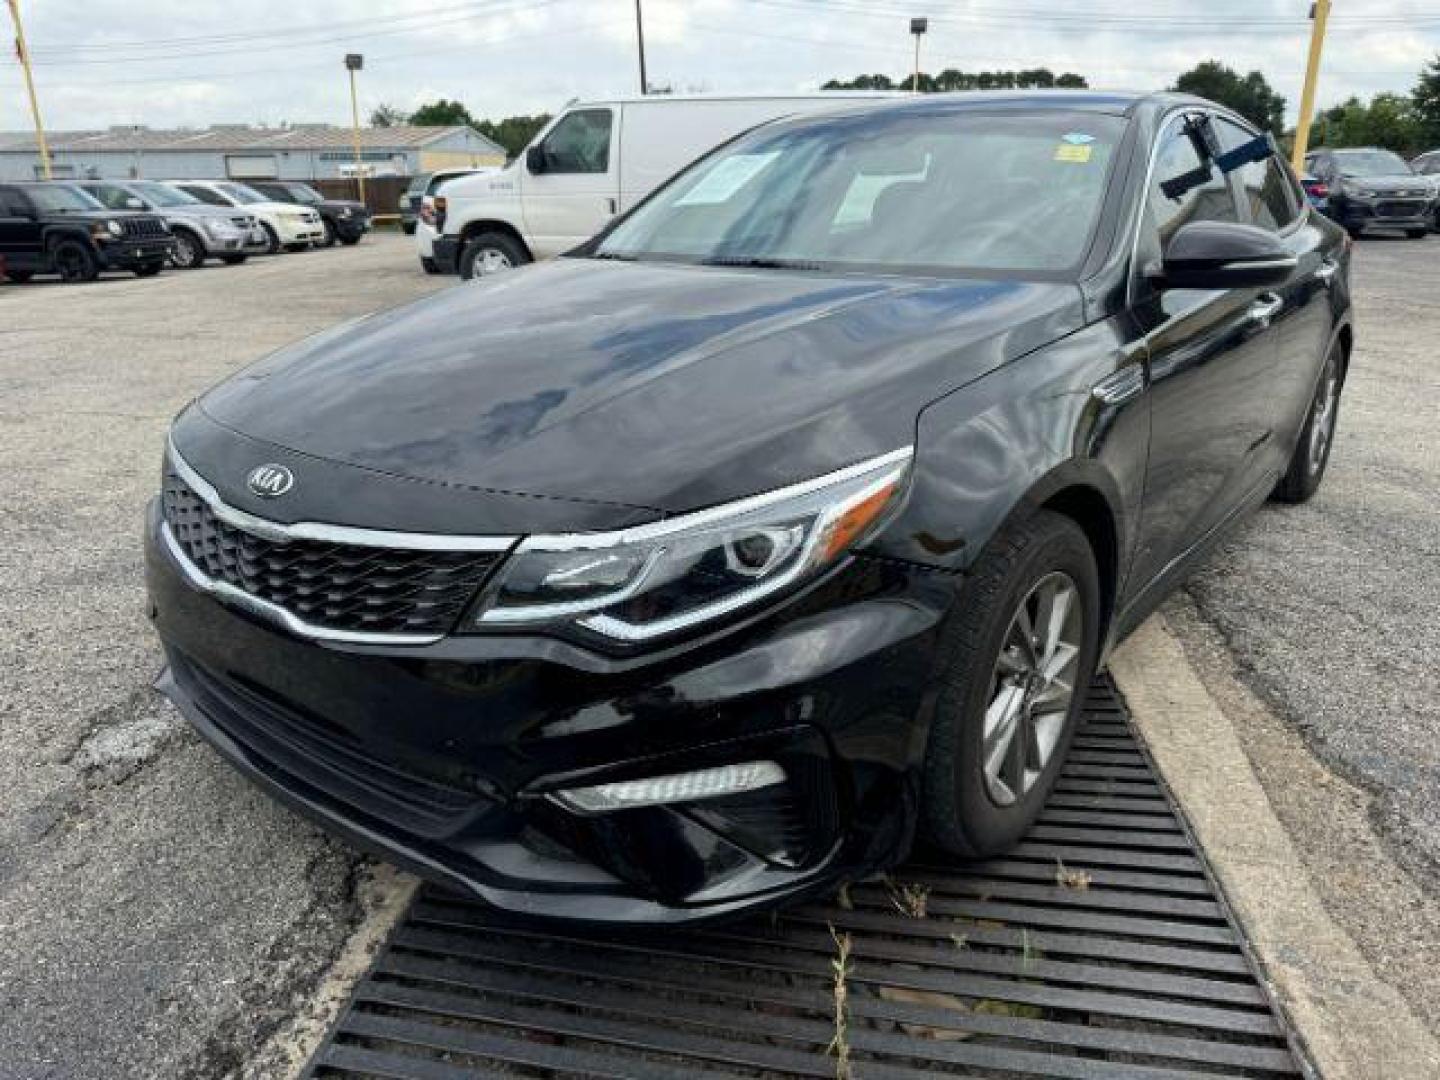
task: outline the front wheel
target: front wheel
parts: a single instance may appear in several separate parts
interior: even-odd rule
[[[1100,587],[1095,558],[1085,534],[1069,517],[1041,510],[997,535],[977,564],[947,622],[940,648],[940,689],[931,726],[925,762],[923,819],[928,836],[943,849],[964,857],[988,857],[1002,853],[1018,843],[1041,810],[1063,762],[1097,658],[1100,633]]]
[[[487,232],[479,235],[468,242],[462,251],[458,266],[460,277],[466,280],[476,280],[532,262],[529,252],[514,237],[498,232]]]
[[[1319,487],[1328,465],[1339,408],[1342,385],[1342,351],[1338,341],[1330,351],[1286,472],[1272,493],[1272,498],[1278,501],[1295,504],[1308,501]]]
[[[1427,228],[1414,228],[1405,230],[1407,237],[1411,239],[1422,239],[1426,237],[1430,230]]]
[[[249,258],[247,254],[242,253],[240,254],[228,254],[219,256],[224,265],[239,265],[244,263]]]
[[[182,269],[192,269],[202,265],[206,255],[204,246],[198,238],[186,230],[176,230],[174,236],[174,248],[169,258],[173,266]]]
[[[323,221],[324,233],[324,239],[318,243],[317,246],[327,248],[332,247],[336,244],[338,237],[335,227],[330,220],[326,219]]]
[[[262,227],[266,237],[266,253],[272,255],[278,254],[282,246],[277,232],[271,225],[262,222]]]
[[[156,261],[135,267],[133,271],[137,277],[145,278],[158,275],[162,270],[164,265],[163,261]]]
[[[93,281],[98,277],[100,270],[99,261],[90,247],[78,240],[64,240],[56,245],[52,254],[52,259],[56,272],[65,283],[80,283]]]

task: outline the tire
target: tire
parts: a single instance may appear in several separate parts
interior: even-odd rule
[[[419,261],[422,269],[426,274],[436,275],[441,272],[438,265],[433,257],[422,256]]]
[[[348,247],[354,246],[358,244],[362,238],[361,233],[353,236],[340,236],[339,240],[342,245]]]
[[[324,219],[323,224],[325,235],[323,240],[315,246],[328,248],[333,246],[337,243],[338,235],[333,223],[328,219]]]
[[[946,851],[969,859],[1000,855],[1019,842],[1041,810],[1067,753],[1099,649],[1101,596],[1095,556],[1084,533],[1069,517],[1043,510],[1002,530],[983,553],[944,626],[939,652],[939,692],[930,729],[924,769],[923,828],[933,842]],[[1032,621],[1044,622],[1044,599],[1052,587],[1069,595],[1059,639],[1070,647],[1053,653],[1048,667],[1059,683],[1020,674],[1029,664],[1034,642],[1022,649],[1018,632],[1021,606]],[[988,729],[995,748],[1009,747],[1029,753],[995,754],[1002,766],[987,776],[985,744]],[[1001,737],[1006,724],[992,722],[991,717],[1013,716],[1011,739]]]
[[[1352,226],[1346,226],[1346,231],[1352,239],[1360,239],[1363,234],[1363,228]]]
[[[33,271],[25,270],[6,270],[3,276],[9,280],[17,284],[25,284],[32,280],[33,276]]]
[[[266,253],[272,255],[278,254],[281,249],[281,245],[278,235],[272,226],[267,223],[262,222],[261,224],[266,236],[267,246]]]
[[[179,269],[192,269],[202,266],[206,258],[206,248],[199,238],[188,230],[181,228],[174,231],[175,249],[170,258],[171,264]]]
[[[222,263],[233,266],[242,264],[248,259],[248,254],[244,253],[238,254],[227,254],[219,256]]]
[[[135,268],[133,272],[138,277],[144,278],[156,276],[161,272],[164,266],[163,260],[158,262],[148,263]]]
[[[491,274],[530,263],[532,259],[527,249],[516,239],[505,233],[492,231],[479,234],[468,242],[462,250],[458,266],[459,276],[465,280],[477,280]]]
[[[416,230],[416,223],[412,222],[408,223],[402,223],[401,228],[403,235],[413,235]]]
[[[298,242],[284,245],[284,251],[291,253],[298,253],[308,250],[312,245],[308,242]]]
[[[58,242],[52,249],[51,260],[56,272],[64,282],[73,284],[93,281],[98,277],[100,270],[99,262],[93,250],[86,244],[74,239],[66,239]]]
[[[1315,494],[1324,476],[1333,444],[1343,382],[1343,359],[1341,347],[1337,341],[1328,355],[1287,470],[1272,493],[1273,500],[1294,504],[1306,502]]]
[[[1430,231],[1429,228],[1413,228],[1406,230],[1406,236],[1410,239],[1422,239],[1426,237]]]

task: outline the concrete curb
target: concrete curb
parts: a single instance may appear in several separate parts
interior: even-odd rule
[[[1326,1080],[1421,1080],[1440,1076],[1440,1046],[1397,991],[1378,976],[1353,941],[1330,916],[1288,834],[1274,812],[1230,720],[1210,694],[1161,617],[1146,622],[1111,658],[1110,670],[1155,761],[1189,821],[1280,1002],[1297,1029],[1313,1061]]]

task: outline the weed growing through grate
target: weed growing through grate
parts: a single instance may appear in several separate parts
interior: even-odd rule
[[[887,879],[887,889],[892,903],[899,912],[912,918],[923,919],[927,916],[930,887],[919,884],[907,884],[897,883]]]
[[[833,989],[834,1035],[826,1052],[835,1057],[835,1080],[854,1080],[850,1057],[848,1034],[849,1015],[848,1004],[848,981],[851,971],[850,953],[852,941],[849,933],[838,933],[831,924],[829,930],[836,947],[836,954],[831,964],[834,975]]]
[[[1056,859],[1056,882],[1060,887],[1077,890],[1087,890],[1091,883],[1091,876],[1086,871],[1068,869],[1061,860]]]

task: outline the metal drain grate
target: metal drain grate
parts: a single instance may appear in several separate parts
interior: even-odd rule
[[[957,867],[936,856],[919,857],[885,882],[851,886],[841,899],[715,929],[605,938],[512,924],[487,908],[433,889],[422,891],[309,1066],[309,1077],[375,1077],[438,1080],[495,1076],[674,1077],[836,1077],[833,932],[850,937],[846,1047],[855,1080],[919,1080],[938,1076],[1063,1077],[1081,1080],[1177,1080],[1181,1077],[1283,1077],[1302,1071],[1221,900],[1130,728],[1107,679],[1094,685],[1069,761],[1045,811],[1025,842],[1004,859]]]

